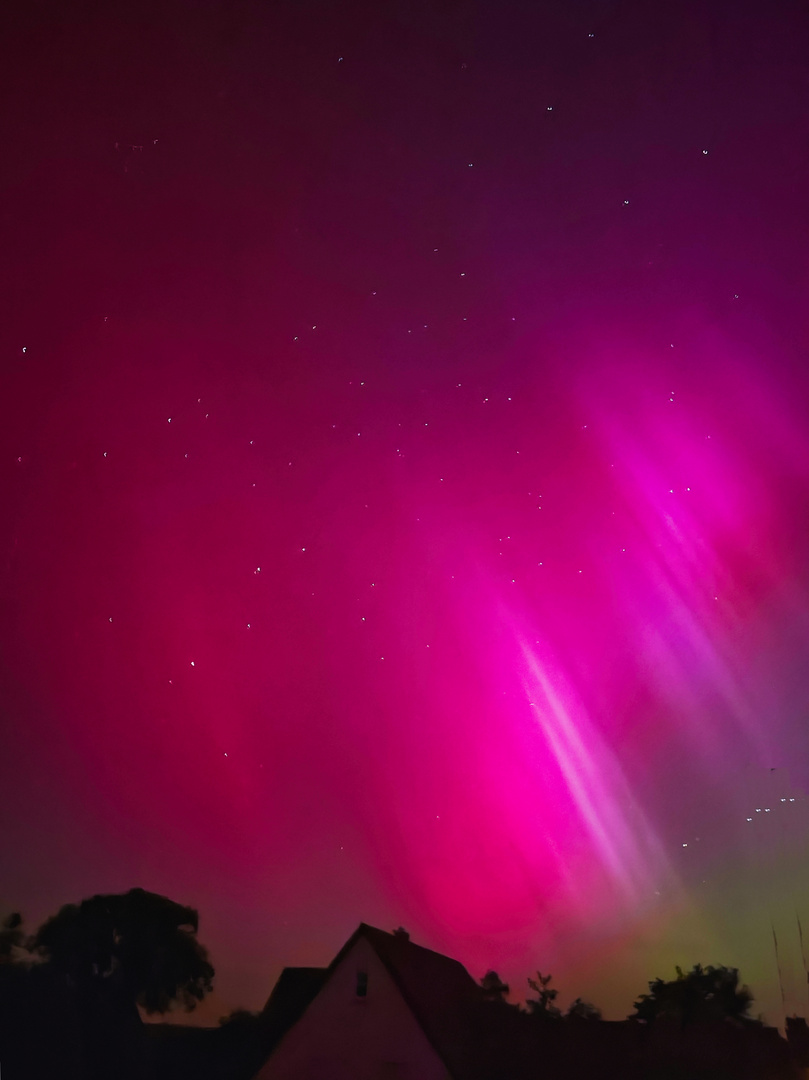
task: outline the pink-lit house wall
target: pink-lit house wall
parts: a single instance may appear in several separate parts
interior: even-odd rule
[[[285,1036],[258,1074],[256,1080],[304,1080],[327,1077],[334,1080],[449,1080],[449,1073],[402,996],[397,986],[368,941],[360,936],[331,975],[302,1017]],[[362,975],[367,976],[365,996],[357,995],[362,988]]]

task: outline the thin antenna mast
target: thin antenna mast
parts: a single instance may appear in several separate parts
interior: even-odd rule
[[[786,1004],[782,977],[776,933],[774,928],[774,924],[770,923],[772,932],[778,977],[782,1003],[782,1008],[785,1025],[786,1023]]]
[[[796,918],[798,929],[803,967],[807,985],[807,992],[809,996],[809,973],[807,967],[801,921],[796,910]]]

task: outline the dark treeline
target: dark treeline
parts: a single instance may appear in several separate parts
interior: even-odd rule
[[[150,1073],[150,1045],[140,1009],[149,1014],[163,1014],[176,1005],[190,1010],[212,989],[214,972],[204,947],[197,940],[198,916],[195,910],[139,888],[122,895],[95,896],[80,903],[66,905],[31,935],[25,934],[19,913],[7,918],[0,933],[0,1062],[5,1080],[28,1077],[62,1076],[78,1080],[141,1080]]]
[[[98,896],[65,907],[29,935],[19,914],[8,917],[0,928],[0,1065],[3,1080],[208,1080],[251,1080],[283,1032],[271,1030],[265,1015],[238,1010],[221,1020],[219,1028],[195,1028],[173,1024],[144,1024],[141,1014],[163,1015],[176,1008],[193,1009],[213,987],[214,969],[198,936],[197,910],[137,888],[123,895]],[[552,1065],[559,1076],[590,1075],[591,1071],[643,1080],[695,1077],[798,1077],[809,1063],[809,1033],[803,1020],[790,1023],[790,1045],[751,1014],[753,997],[735,968],[695,966],[687,972],[677,967],[674,980],[653,979],[625,1022],[605,1022],[598,1007],[578,997],[563,1013],[550,975],[539,971],[527,980],[529,992],[524,1006],[509,1002],[510,987],[492,970],[480,978],[480,1023],[489,1025],[502,1055],[502,1077],[533,1074],[525,1062],[543,1048],[536,1075]]]

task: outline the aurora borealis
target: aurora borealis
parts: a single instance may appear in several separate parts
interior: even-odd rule
[[[796,919],[809,926],[807,857],[809,577],[809,374],[807,370],[809,15],[798,3],[423,0],[113,3],[18,4],[3,48],[0,494],[2,723],[0,905],[39,921],[65,902],[138,885],[198,907],[222,1003],[259,1007],[283,964],[326,964],[359,922],[408,928],[414,940],[461,959],[475,976],[494,966],[517,990],[537,967],[553,971],[563,1002],[581,994],[621,1017],[649,979],[698,962],[738,965],[771,1023],[783,1015],[772,943],[777,931],[787,1012],[809,1009]]]

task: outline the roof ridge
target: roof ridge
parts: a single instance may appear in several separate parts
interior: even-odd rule
[[[455,1060],[457,1053],[453,1052],[453,1042],[457,1040],[459,1033],[457,1026],[452,1023],[441,1039],[442,1025],[439,1017],[430,1017],[431,1003],[419,999],[418,986],[420,979],[429,993],[434,980],[429,979],[430,972],[419,971],[419,960],[438,967],[448,975],[451,971],[454,981],[450,980],[449,992],[444,1002],[454,1013],[453,1006],[457,1001],[456,1019],[460,1018],[477,987],[476,982],[461,962],[447,955],[417,944],[402,935],[388,932],[364,922],[360,923],[326,968],[284,968],[282,972],[308,971],[322,976],[322,981],[313,997],[303,1009],[305,1013],[314,999],[323,991],[334,973],[360,938],[364,938],[390,977],[431,1047],[443,1064],[451,1080],[465,1080],[470,1071],[463,1063]],[[407,972],[407,956],[416,959],[416,971]],[[416,985],[412,991],[407,984],[415,979]],[[271,993],[265,1011],[273,999]]]
[[[411,993],[396,963],[396,958],[387,955],[377,947],[372,935],[364,935],[371,945],[375,953],[393,980],[403,999],[432,1047],[445,1066],[450,1077],[460,1078],[456,1066],[448,1057],[441,1040],[437,1038],[429,1021],[429,1015],[425,1017],[421,1004]],[[350,941],[353,942],[362,934],[363,930],[370,930],[401,948],[408,948],[437,957],[445,968],[450,966],[461,971],[468,981],[469,989],[475,989],[477,984],[461,962],[444,954],[413,943],[409,938],[397,941],[397,935],[380,930],[362,922]]]
[[[474,977],[468,971],[464,964],[459,960],[437,950],[413,941],[412,938],[400,939],[397,934],[384,931],[365,923],[361,923],[360,926],[383,935],[401,947],[408,947],[438,958],[447,965],[452,965],[466,973],[471,981],[475,983]]]

